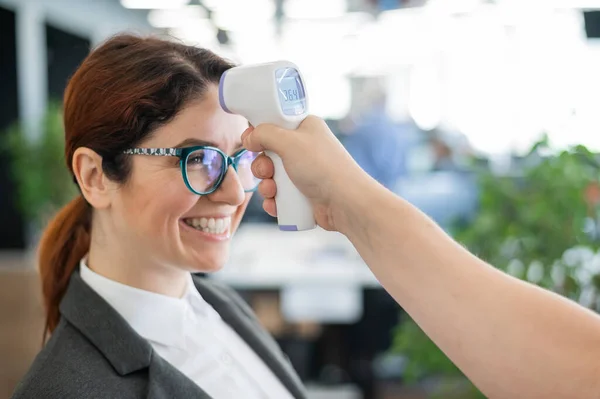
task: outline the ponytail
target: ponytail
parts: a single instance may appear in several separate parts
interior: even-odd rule
[[[46,322],[44,332],[44,343],[47,333],[52,333],[60,321],[59,304],[66,291],[70,277],[80,261],[89,250],[90,242],[91,208],[81,194],[63,208],[48,225],[41,238],[39,252],[39,265],[43,297],[46,315]]]

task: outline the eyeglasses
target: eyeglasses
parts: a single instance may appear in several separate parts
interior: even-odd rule
[[[252,192],[256,190],[260,181],[252,174],[251,165],[259,154],[243,149],[237,152],[233,156],[229,156],[219,149],[211,146],[195,146],[182,148],[134,148],[123,151],[125,154],[134,155],[163,156],[180,157],[180,166],[183,179],[189,190],[198,195],[205,195],[213,193],[218,189],[231,165],[237,173],[243,188],[245,192]]]

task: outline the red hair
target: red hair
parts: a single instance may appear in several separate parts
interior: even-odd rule
[[[191,101],[202,97],[211,84],[218,84],[221,75],[234,65],[207,50],[163,39],[122,34],[110,39],[89,54],[69,81],[64,96],[65,155],[68,168],[73,172],[72,161],[75,150],[80,147],[90,148],[102,157],[103,172],[112,180],[123,183],[127,180],[132,166],[127,157],[122,154],[125,149],[133,147],[151,134],[158,127],[169,122]],[[80,195],[61,210],[49,224],[43,234],[40,245],[39,264],[46,315],[45,334],[54,330],[60,320],[59,305],[68,286],[70,277],[81,259],[89,250],[91,225],[93,209]]]

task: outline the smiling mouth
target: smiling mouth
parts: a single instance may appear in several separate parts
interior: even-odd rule
[[[201,218],[191,218],[183,219],[183,222],[187,225],[197,230],[210,234],[221,235],[230,230],[231,222],[231,217],[217,218],[207,218],[203,217]]]

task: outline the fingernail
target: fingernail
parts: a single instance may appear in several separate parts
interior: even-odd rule
[[[261,161],[260,157],[253,161],[251,166],[251,170],[254,176],[258,178],[263,178],[264,174],[263,172],[264,168]]]
[[[250,127],[243,132],[241,138],[241,139],[243,143],[249,134],[250,134],[253,129],[254,128]]]

